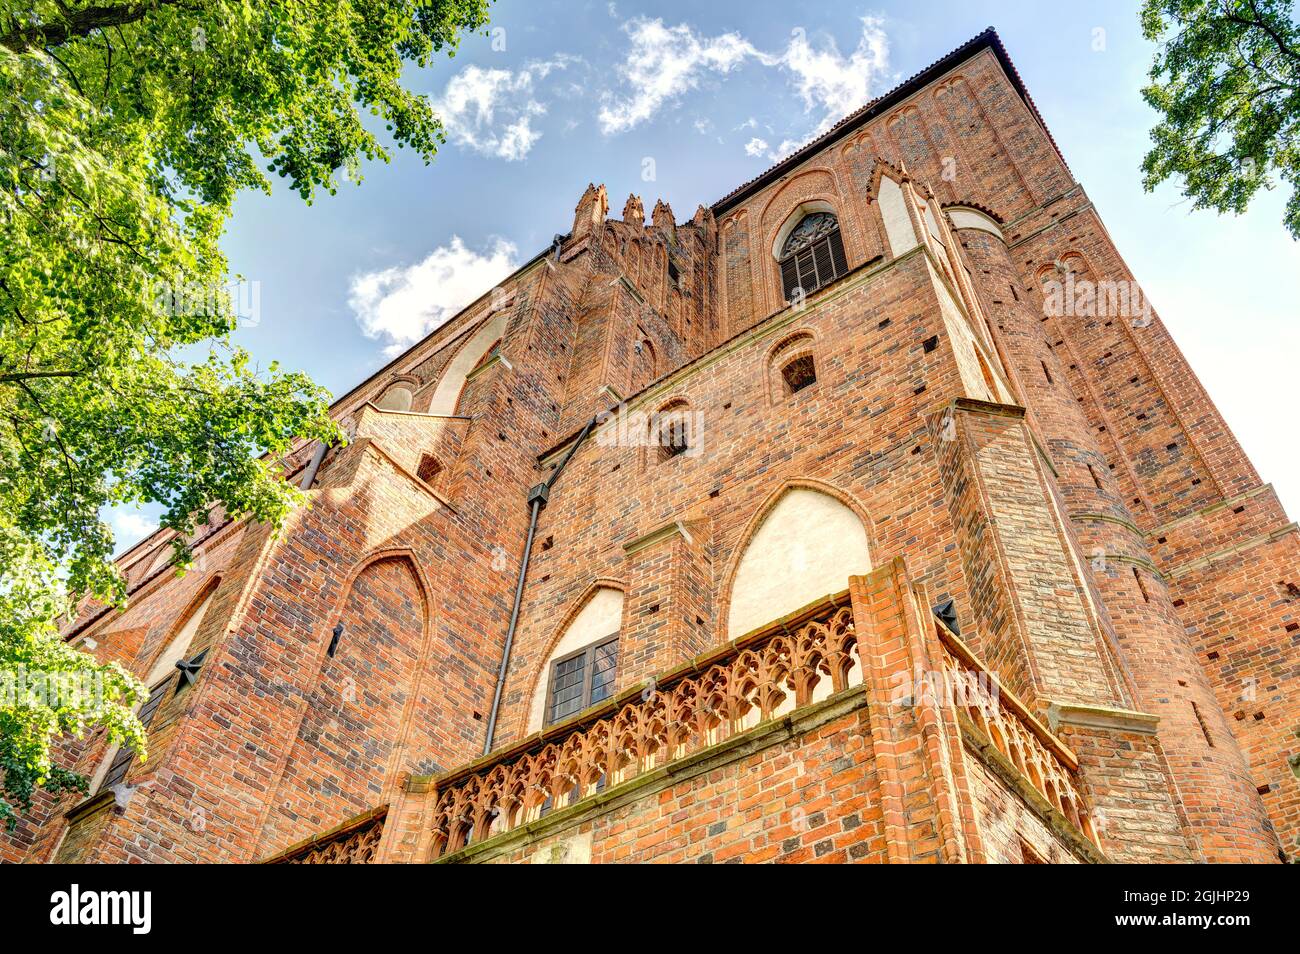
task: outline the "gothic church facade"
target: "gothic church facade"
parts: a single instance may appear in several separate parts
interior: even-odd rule
[[[0,845],[4,861],[155,862],[1273,862],[1300,857],[1300,563],[1296,527],[1255,471],[1130,273],[1082,185],[1074,179],[996,34],[988,30],[685,223],[662,201],[648,215],[635,195],[613,219],[604,187],[587,187],[567,235],[334,405],[352,438],[344,447],[301,446],[286,471],[312,498],[278,534],[215,514],[194,543],[198,568],[177,578],[164,532],[123,555],[132,597],[125,613],[88,606],[65,637],[148,682],[149,759],[113,750],[101,735],[66,743],[61,756],[93,780],[88,799],[44,799]]]

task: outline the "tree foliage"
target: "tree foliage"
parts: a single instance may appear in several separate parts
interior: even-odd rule
[[[1148,191],[1173,176],[1196,207],[1241,214],[1259,190],[1273,188],[1279,179],[1293,187],[1283,221],[1293,237],[1300,238],[1300,27],[1294,18],[1292,0],[1146,0],[1141,14],[1146,38],[1161,42],[1143,96],[1163,117],[1152,132],[1153,145],[1143,161],[1144,185]]]
[[[70,648],[58,637],[57,618],[83,597],[123,605],[126,585],[111,559],[115,541],[102,515],[112,505],[160,504],[163,526],[177,530],[175,562],[183,569],[191,540],[215,502],[233,517],[278,524],[301,497],[281,476],[280,458],[298,440],[337,440],[325,393],[302,374],[258,367],[230,339],[235,323],[219,241],[234,198],[244,189],[268,191],[277,176],[306,200],[335,191],[344,176],[358,182],[361,161],[388,158],[388,139],[430,160],[444,137],[427,100],[403,87],[403,69],[453,51],[461,34],[485,26],[487,0],[257,1],[20,2],[0,2],[0,772],[0,817],[10,822],[39,785],[57,791],[84,789],[85,781],[52,763],[53,739],[105,726],[112,740],[143,751],[143,733],[130,708],[146,691],[122,669]],[[34,672],[95,684],[96,693],[54,693],[31,688]]]

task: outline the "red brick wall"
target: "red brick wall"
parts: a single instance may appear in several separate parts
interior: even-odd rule
[[[885,849],[879,808],[869,796],[874,786],[870,745],[865,730],[866,716],[862,710],[784,744],[764,749],[744,759],[655,792],[579,826],[575,833],[592,836],[592,863],[737,863],[776,862],[780,863],[881,861]],[[547,840],[493,860],[506,863],[526,861],[550,849]]]

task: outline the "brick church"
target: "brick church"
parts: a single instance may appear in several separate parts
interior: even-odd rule
[[[88,798],[42,799],[0,846],[4,861],[115,862],[1275,862],[1300,856],[1300,545],[1272,487],[1262,482],[1125,264],[1083,186],[1075,180],[996,34],[988,30],[685,222],[661,201],[647,215],[637,195],[613,218],[604,186],[586,188],[567,234],[333,406],[352,438],[345,446],[300,446],[286,473],[311,497],[280,532],[214,515],[194,542],[198,567],[178,578],[162,531],[121,557],[132,595],[126,612],[90,606],[65,629],[68,641],[127,667],[148,684],[149,759],[111,748],[101,733],[62,746],[62,759],[92,780]]]

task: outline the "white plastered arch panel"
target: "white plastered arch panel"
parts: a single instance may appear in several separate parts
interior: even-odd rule
[[[601,586],[593,592],[576,616],[571,620],[542,667],[530,702],[528,732],[536,732],[543,727],[545,719],[549,673],[552,662],[606,637],[618,634],[621,627],[624,597],[623,591],[613,587]]]
[[[443,373],[435,389],[427,413],[447,415],[454,414],[467,377],[495,342],[503,336],[508,319],[508,309],[503,309],[489,317],[454,356]]]
[[[867,533],[861,519],[853,510],[829,494],[807,487],[793,487],[780,496],[751,538],[735,570],[728,613],[727,636],[732,640],[828,595],[847,589],[849,576],[866,574],[871,567]]]
[[[898,182],[886,175],[881,175],[878,193],[878,202],[892,256],[896,258],[915,247],[919,242],[907,208],[907,200]]]
[[[1005,241],[1002,231],[996,222],[984,212],[967,207],[949,207],[946,211],[954,229],[974,229],[986,232],[1001,240]]]
[[[951,296],[946,286],[936,283],[941,315],[958,370],[967,396],[996,403],[1012,403],[1000,379],[992,370],[998,364],[990,359],[979,343],[966,318]],[[985,369],[995,378],[991,383],[986,378]]]
[[[386,389],[376,405],[379,409],[404,412],[409,411],[412,407],[414,395],[410,384],[405,382],[399,382]]]

